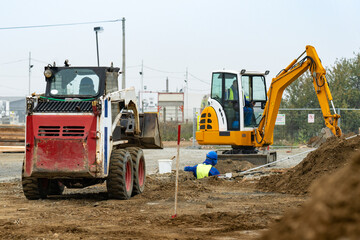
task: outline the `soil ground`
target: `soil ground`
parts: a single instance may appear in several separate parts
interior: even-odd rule
[[[156,174],[156,160],[160,158],[169,158],[176,154],[176,149],[172,146],[152,153],[151,149],[144,151],[148,166],[146,187],[144,192],[125,201],[107,199],[106,188],[104,184],[78,190],[66,189],[63,195],[50,197],[44,200],[28,201],[23,194],[19,178],[9,181],[0,183],[0,239],[257,239],[276,222],[284,221],[282,216],[287,212],[298,210],[312,196],[308,194],[293,195],[271,191],[267,188],[259,191],[259,182],[256,177],[224,179],[213,177],[197,180],[193,177],[192,173],[180,171],[179,182],[178,209],[176,218],[171,217],[174,213],[174,201],[175,173],[161,174]],[[358,148],[358,138],[347,142],[332,140],[311,154],[302,162],[298,160],[293,160],[284,165],[276,166],[293,166],[300,162],[294,169],[279,175],[275,175],[277,180],[284,181],[295,178],[302,169],[320,176],[326,175],[327,168],[317,167],[322,165],[326,158],[333,170],[344,165],[342,161],[336,161],[330,159],[339,159],[339,155],[347,157]],[[190,150],[182,149],[181,154],[181,168],[185,165],[192,165],[203,161],[207,150],[201,149],[194,149]],[[230,160],[226,160],[218,163],[218,169],[223,173],[244,170],[252,166],[248,163],[235,163]],[[0,165],[6,169],[18,169],[22,159],[20,155],[11,158],[7,155],[0,155]],[[290,155],[306,149],[283,150]],[[285,170],[271,169],[267,172],[281,172]],[[1,156],[6,156],[4,162]]]
[[[309,153],[303,161],[293,168],[284,173],[277,175],[271,175],[263,178],[259,181],[258,188],[265,191],[286,193],[295,194],[307,194],[312,183],[321,177],[321,176],[330,175],[337,170],[347,165],[354,154],[360,150],[360,135],[349,139],[332,137],[328,139],[317,149]]]
[[[107,199],[105,185],[99,185],[83,189],[66,189],[62,196],[53,196],[44,200],[29,201],[24,197],[19,177],[21,172],[23,154],[0,154],[1,176],[5,182],[0,183],[0,239],[176,239],[257,239],[269,224],[280,219],[282,215],[290,209],[295,209],[305,201],[306,196],[294,196],[285,194],[260,192],[256,187],[256,181],[251,180],[235,179],[221,179],[214,177],[200,180],[196,180],[191,173],[180,171],[177,218],[170,218],[174,213],[174,205],[175,173],[163,174],[157,174],[157,159],[168,158],[176,154],[176,143],[166,143],[166,148],[162,150],[144,150],[148,174],[145,192],[126,201],[112,200]],[[185,149],[192,144],[181,144],[180,166],[193,165],[202,162],[209,149]],[[242,163],[226,160],[218,163],[217,168],[223,173],[248,169],[252,165],[246,162]],[[291,155],[293,151],[285,150],[281,152]],[[299,159],[289,164],[295,165]]]
[[[300,240],[353,239],[355,240],[360,239],[360,204],[359,200],[360,192],[360,155],[358,152],[348,163],[346,166],[332,173],[322,177],[311,186],[311,198],[304,203],[301,207],[293,211],[286,213],[284,217],[277,223],[271,226],[269,231],[265,232],[262,240],[285,240],[289,239]]]
[[[279,219],[287,210],[295,208],[302,204],[306,197],[272,193],[265,193],[257,191],[253,182],[249,181],[219,179],[215,177],[199,180],[194,179],[191,173],[181,172],[180,174],[177,217],[171,218],[174,213],[174,174],[150,175],[147,179],[147,186],[144,192],[126,201],[112,200],[107,200],[105,186],[101,185],[80,190],[74,190],[66,189],[64,195],[56,196],[44,200],[28,201],[23,195],[20,181],[0,183],[0,239],[7,239],[257,239],[270,223]]]

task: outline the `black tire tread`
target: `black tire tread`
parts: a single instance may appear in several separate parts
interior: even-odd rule
[[[25,196],[28,200],[36,200],[42,198],[46,198],[47,196],[47,189],[42,189],[38,179],[33,177],[26,177],[24,176],[25,166],[24,167],[25,161],[25,157],[23,161],[22,172],[22,184],[23,192]]]
[[[138,157],[139,155],[143,157],[144,157],[144,155],[142,149],[137,147],[127,147],[129,148],[125,148],[130,152],[133,163],[133,170],[134,180],[132,196],[142,193],[144,190],[144,188],[146,180],[146,168],[145,166],[145,171],[144,182],[143,186],[141,186],[139,185],[139,181],[137,173],[138,169],[137,170],[138,164]],[[144,163],[145,165],[145,162]]]
[[[109,174],[106,182],[108,193],[109,198],[121,199],[125,200],[130,198],[132,193],[128,194],[126,188],[125,176],[126,172],[126,164],[124,164],[124,161],[126,161],[126,158],[130,158],[130,154],[124,149],[113,149],[113,151],[111,155],[109,171]]]
[[[39,181],[37,178],[29,177],[22,177],[22,182],[23,190],[25,197],[29,200],[35,200],[48,197],[46,192],[45,189],[41,189]]]

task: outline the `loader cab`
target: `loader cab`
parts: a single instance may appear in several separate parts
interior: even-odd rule
[[[236,131],[251,130],[258,126],[267,100],[265,75],[269,72],[264,73],[258,72],[251,72],[244,70],[240,71],[227,71],[224,70],[220,71],[212,72],[212,85],[210,98],[215,101],[212,105],[220,105],[222,109],[214,107],[215,111],[217,111],[218,117],[222,115],[222,111],[224,112],[226,120],[226,126],[219,126],[219,128],[228,131]],[[222,124],[220,120],[218,124]]]
[[[113,92],[118,90],[118,80],[117,80],[119,68],[100,67],[52,67],[46,66],[44,73],[47,82],[45,96],[50,98],[63,99],[75,98],[82,99],[95,99],[104,94],[104,93]]]

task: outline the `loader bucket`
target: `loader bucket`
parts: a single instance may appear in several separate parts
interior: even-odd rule
[[[156,113],[142,113],[144,114],[140,114],[140,126],[141,134],[140,141],[142,148],[147,149],[162,149],[163,147],[160,134],[158,118],[158,114]]]

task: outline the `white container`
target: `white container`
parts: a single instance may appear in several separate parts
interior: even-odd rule
[[[160,159],[159,161],[158,159],[159,171],[160,174],[167,173],[171,172],[172,168],[172,160],[168,159]]]
[[[225,176],[227,178],[232,178],[232,173],[226,173]]]

